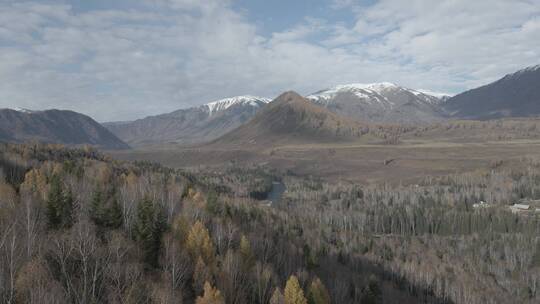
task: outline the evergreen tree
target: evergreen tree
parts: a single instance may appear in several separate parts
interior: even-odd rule
[[[212,215],[218,215],[221,211],[220,207],[218,203],[218,198],[217,194],[213,191],[211,191],[208,195],[206,207],[207,211]]]
[[[109,209],[108,210],[108,224],[107,222],[108,227],[115,229],[117,229],[121,227],[123,223],[123,213],[122,208],[118,202],[119,201],[115,198],[114,198]]]
[[[58,176],[54,175],[51,180],[49,194],[48,192],[48,197],[46,203],[46,210],[48,229],[59,229],[61,221],[60,216],[58,212],[59,207],[62,203],[62,187],[61,182]]]
[[[380,303],[381,293],[381,291],[378,283],[376,279],[377,278],[371,277],[362,297],[362,303],[373,304]]]
[[[284,292],[284,303],[287,304],[307,304],[307,300],[304,295],[304,293],[300,286],[299,282],[296,276],[292,275],[287,282],[286,285]]]
[[[89,213],[90,211],[90,217],[93,222],[98,226],[103,226],[105,221],[106,213],[105,207],[104,196],[102,191],[98,189],[96,189],[93,193],[92,195]]]
[[[138,203],[134,233],[134,235],[141,248],[143,254],[143,258],[146,265],[153,268],[158,267],[159,257],[161,246],[162,235],[165,230],[165,222],[162,211],[155,207],[152,201],[147,198]]]
[[[46,210],[48,229],[61,229],[70,228],[73,224],[73,197],[70,189],[64,190],[60,178],[56,175],[54,175],[51,180],[50,190],[48,196],[46,204]]]
[[[66,189],[68,190],[65,190],[62,196],[62,203],[60,207],[61,228],[69,228],[73,226],[74,219],[73,218],[74,207],[73,203],[74,203],[73,195],[71,189]]]

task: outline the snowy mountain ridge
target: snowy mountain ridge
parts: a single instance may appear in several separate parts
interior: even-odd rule
[[[255,96],[247,95],[238,96],[222,99],[202,105],[200,108],[211,115],[229,108],[236,105],[245,105],[255,107],[260,107],[265,104],[270,102],[271,99]]]

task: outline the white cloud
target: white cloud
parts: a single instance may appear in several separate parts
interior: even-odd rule
[[[77,12],[68,5],[4,2],[0,10],[0,107],[49,108],[68,108],[88,114],[102,121],[134,118],[161,113],[237,94],[254,94],[272,97],[285,90],[294,89],[306,94],[338,83],[353,82],[392,81],[409,87],[451,92],[485,83],[522,67],[538,63],[540,47],[540,6],[538,1],[465,1],[461,0],[421,1],[382,0],[370,7],[355,7],[355,1],[341,0],[335,2],[334,8],[352,10],[356,15],[356,23],[350,26],[307,17],[301,23],[285,31],[264,36],[240,13],[232,10],[230,1],[216,0],[140,0],[143,6],[136,9]]]

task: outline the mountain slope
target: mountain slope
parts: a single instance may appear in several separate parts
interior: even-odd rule
[[[231,98],[223,99],[197,107],[179,110],[171,113],[148,117],[134,121],[119,123],[108,123],[104,124],[107,128],[123,140],[132,145],[143,145],[165,143],[176,143],[189,144],[205,142],[212,140],[239,126],[252,118],[261,107],[270,101],[269,99],[252,96],[238,96]]]
[[[329,142],[346,140],[358,137],[370,131],[367,127],[361,124],[339,116],[322,107],[315,105],[293,91],[282,94],[256,114],[249,122],[226,134],[212,143],[214,145],[238,145],[253,144],[260,145],[290,142]]]
[[[306,97],[313,102],[322,105],[334,113],[354,119],[368,122],[383,123],[429,123],[443,120],[444,114],[440,106],[443,99],[426,93],[398,86],[392,83],[382,82],[384,83],[362,84],[355,84],[341,85],[312,94]]]
[[[506,117],[519,117],[536,116],[540,115],[540,65],[530,67],[508,75],[499,80],[484,86],[464,92],[449,99],[444,105],[445,109],[450,113],[452,117],[467,119],[488,119]]]
[[[0,141],[13,142],[21,142],[33,140],[49,143],[58,143],[72,145],[79,145],[86,144],[93,145],[108,149],[125,149],[130,147],[109,131],[91,118],[77,112],[61,110],[32,111],[24,110],[0,109]]]

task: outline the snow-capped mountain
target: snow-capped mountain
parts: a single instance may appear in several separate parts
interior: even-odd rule
[[[443,119],[443,114],[440,105],[444,99],[430,94],[424,91],[405,88],[389,82],[380,82],[382,83],[360,84],[352,84],[340,85],[308,95],[307,98],[313,102],[321,105],[338,114],[364,121],[382,123],[415,123],[420,122],[427,123],[437,121]]]
[[[257,111],[270,101],[270,99],[254,96],[246,95],[222,99],[199,106],[175,111],[170,113],[148,117],[134,121],[118,123],[104,123],[106,127],[119,137],[132,145],[143,145],[165,143],[172,143],[193,144],[212,140],[239,126],[254,116]]]
[[[202,109],[207,111],[211,115],[225,110],[233,106],[249,106],[257,108],[262,106],[271,101],[271,99],[248,95],[243,96],[239,96],[228,98],[223,99],[212,102],[206,104],[201,106]]]
[[[457,95],[449,99],[444,105],[448,112],[455,118],[476,119],[489,119],[505,117],[515,117],[540,116],[540,65],[535,65],[520,70],[515,73],[509,74],[494,82],[481,87],[470,90]]]
[[[25,108],[15,107],[11,109],[18,112],[30,114],[36,112]]]

